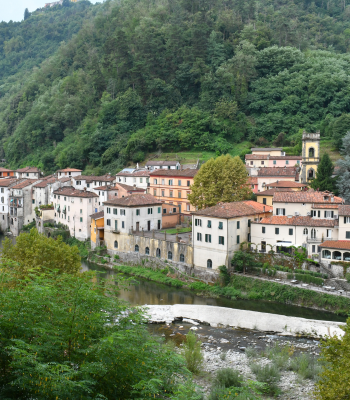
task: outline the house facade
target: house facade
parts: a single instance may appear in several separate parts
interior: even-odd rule
[[[2,232],[6,232],[9,227],[9,199],[10,191],[11,187],[16,185],[20,181],[15,178],[10,178],[8,179],[4,179],[0,180],[0,228]]]
[[[197,267],[205,267],[215,269],[222,265],[229,266],[232,258],[235,251],[240,250],[242,243],[249,243],[251,240],[251,226],[252,222],[268,216],[272,211],[272,207],[248,200],[248,201],[225,203],[220,203],[214,206],[199,211],[195,211],[192,215],[193,264]]]
[[[187,215],[189,215],[196,209],[190,203],[187,197],[191,192],[190,186],[193,184],[195,175],[197,174],[198,170],[191,169],[181,170],[167,170],[159,169],[150,173],[150,186],[147,191],[147,192],[163,202],[180,206],[180,213]]]
[[[269,185],[269,184],[278,181],[276,180],[281,180],[295,182],[299,182],[299,168],[295,167],[265,167],[259,169],[257,174],[258,182],[258,192],[265,190]]]
[[[72,186],[76,189],[81,190],[85,190],[90,191],[94,188],[101,186],[108,185],[106,184],[113,185],[115,182],[116,178],[111,176],[112,175],[106,174],[108,175],[98,176],[85,176],[81,175],[73,176],[72,179]]]
[[[97,246],[101,246],[104,240],[104,211],[100,211],[91,215],[91,247],[93,251]]]
[[[39,179],[41,176],[41,172],[39,168],[35,167],[24,167],[26,168],[17,169],[15,172],[15,174],[18,179]]]
[[[125,184],[129,186],[133,186],[136,185],[136,187],[146,190],[149,186],[150,179],[149,178],[150,174],[150,170],[140,170],[136,169],[138,170],[127,171],[123,171],[119,172],[116,176],[116,183],[120,183]]]
[[[72,168],[66,168],[57,171],[57,176],[58,178],[71,177],[80,176],[82,171],[83,170]]]
[[[177,161],[148,161],[145,166],[149,171],[153,171],[157,169],[166,169],[164,170],[177,169],[177,170],[181,169],[181,164]]]
[[[1,167],[0,170],[0,178],[16,177],[15,176],[15,171]]]

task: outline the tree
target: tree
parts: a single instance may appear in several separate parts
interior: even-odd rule
[[[247,183],[248,178],[245,166],[239,156],[233,157],[229,155],[223,155],[215,159],[213,158],[203,164],[194,179],[194,183],[191,187],[191,193],[188,197],[191,203],[199,209],[216,205],[219,202],[229,202],[240,201],[250,199],[252,193],[250,187]]]
[[[340,338],[336,335],[332,336],[321,342],[321,358],[324,362],[322,371],[319,379],[316,385],[316,399],[321,400],[340,400],[350,398],[350,387],[349,383],[350,379],[350,318],[348,318],[345,327],[341,327],[345,332],[344,336]]]
[[[39,232],[33,227],[29,233],[22,232],[17,238],[15,245],[6,237],[3,243],[2,258],[9,259],[15,261],[14,268],[19,276],[26,276],[30,273],[39,273],[57,271],[60,273],[67,273],[74,274],[80,271],[81,267],[81,261],[78,248],[74,246],[71,247],[63,242],[61,235],[56,240],[37,233]]]
[[[338,160],[337,165],[340,168],[337,172],[338,179],[337,180],[337,186],[339,194],[342,198],[344,198],[347,204],[350,204],[350,131],[348,131],[343,139],[343,143],[342,154],[344,155],[344,159]]]
[[[246,268],[250,268],[250,267],[254,266],[255,262],[253,255],[249,252],[240,250],[235,252],[233,257],[231,261],[231,264],[237,271],[246,272]]]
[[[24,20],[27,20],[30,16],[31,15],[27,7],[24,12]]]
[[[334,166],[327,152],[321,158],[317,170],[316,175],[316,179],[314,179],[310,186],[314,189],[317,190],[323,191],[327,190],[334,193],[335,187],[335,181],[332,177],[334,170]]]
[[[182,382],[187,375],[183,359],[149,334],[142,311],[131,308],[117,299],[119,287],[124,284],[120,279],[116,285],[93,279],[95,274],[83,273],[75,275],[51,273],[43,275],[32,275],[21,280],[12,269],[12,263],[2,263],[0,275],[0,306],[1,310],[0,327],[1,340],[0,353],[0,398],[5,399],[31,399],[44,400],[67,399],[104,400],[166,397],[175,390],[174,375]]]
[[[63,0],[62,5],[64,7],[69,7],[70,5],[70,0]]]

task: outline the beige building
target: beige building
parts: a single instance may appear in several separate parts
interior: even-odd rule
[[[299,168],[295,167],[266,167],[259,169],[257,174],[258,182],[258,192],[266,190],[270,186],[268,185],[277,181],[277,180],[281,180],[293,182],[299,182]]]
[[[116,178],[111,176],[112,175],[106,174],[108,175],[98,176],[85,176],[81,175],[75,176],[72,177],[72,186],[76,189],[81,190],[85,190],[89,191],[93,188],[96,188],[97,186],[112,185],[115,183]]]
[[[64,224],[64,225],[68,226],[71,236],[75,237],[80,240],[85,240],[90,238],[91,226],[91,216],[95,211],[98,206],[98,197],[95,193],[84,190],[79,190],[70,186],[62,187],[53,192],[53,201],[55,212],[55,222]]]
[[[240,249],[241,243],[249,243],[251,240],[251,223],[267,216],[272,212],[272,207],[263,205],[254,201],[241,201],[243,202],[219,203],[215,206],[194,212],[192,218],[193,265],[197,267],[203,267],[216,269],[222,265],[229,266],[234,252]]]
[[[36,167],[24,167],[26,168],[21,168],[16,170],[15,173],[17,178],[22,179],[39,179],[41,176],[42,175],[40,169]]]
[[[136,185],[136,187],[141,188],[146,190],[149,185],[150,180],[149,178],[150,174],[150,170],[141,170],[135,169],[137,170],[132,170],[130,171],[126,170],[119,172],[116,176],[116,182],[119,183],[125,184],[129,186],[133,186]]]
[[[57,176],[58,178],[71,177],[80,176],[82,171],[83,170],[72,168],[66,168],[57,171]]]
[[[300,175],[300,183],[307,183],[311,181],[316,178],[316,174],[318,166],[320,159],[320,132],[312,133],[306,133],[304,130],[302,137],[302,167]]]

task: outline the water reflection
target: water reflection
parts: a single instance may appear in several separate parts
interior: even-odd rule
[[[346,319],[331,313],[300,307],[264,301],[242,300],[233,300],[222,298],[215,299],[199,297],[189,290],[172,288],[166,285],[156,283],[140,278],[130,280],[134,283],[130,284],[129,290],[121,290],[119,297],[133,305],[161,305],[184,304],[208,305],[247,310],[291,316],[314,319],[344,322]],[[116,272],[105,269],[90,263],[82,263],[83,270],[93,270],[98,272],[98,276],[107,279],[115,279]]]

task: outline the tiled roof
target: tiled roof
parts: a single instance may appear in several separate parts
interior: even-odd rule
[[[130,172],[124,171],[125,172],[120,172],[115,176],[122,176],[143,177],[149,177],[150,173],[150,171],[148,170],[135,170],[137,171]]]
[[[100,212],[95,213],[89,216],[92,217],[90,218],[97,220],[95,219],[99,219],[104,218],[104,211],[100,211]]]
[[[141,192],[139,191],[143,192],[146,190],[135,186],[128,185],[118,182],[117,182],[115,186],[115,189],[118,189],[117,185],[118,186],[119,186],[128,191],[134,191]]]
[[[56,172],[82,172],[82,170],[73,168],[67,168],[59,170]]]
[[[305,187],[308,185],[293,181],[277,181],[275,182],[266,184],[266,186],[274,188],[300,188]]]
[[[259,203],[251,200],[246,201],[235,202],[225,203],[219,203],[212,207],[206,208],[206,209],[193,212],[193,215],[204,216],[208,216],[220,218],[233,218],[242,216],[253,215],[260,213],[272,211],[273,207]]]
[[[39,188],[44,188],[53,183],[57,181],[57,179],[55,178],[49,178],[51,179],[42,180],[44,181],[37,183],[39,184],[37,184],[32,187]]]
[[[283,151],[283,148],[251,148],[251,151]]]
[[[157,169],[157,170],[150,172],[150,176],[165,176],[184,177],[194,177],[197,173],[199,171],[195,169],[173,170]]]
[[[37,179],[25,179],[25,180],[12,187],[12,189],[22,189],[33,184],[39,180]]]
[[[78,175],[80,176],[71,177],[75,180],[78,181],[82,180],[86,180],[87,183],[92,183],[93,181],[110,182],[114,181],[115,179],[115,178],[109,175],[97,176],[88,176]]]
[[[125,207],[132,206],[141,206],[157,204],[162,204],[162,202],[161,201],[156,199],[153,195],[149,194],[134,194],[128,196],[111,200],[105,202],[102,204],[106,205],[125,206]]]
[[[146,164],[146,166],[176,166],[178,162],[176,161],[148,161]]]
[[[253,185],[257,185],[258,183],[258,178],[256,177],[251,177],[251,175],[248,179],[248,184]]]
[[[340,205],[338,209],[338,214],[341,216],[350,216],[350,205]]]
[[[63,187],[56,190],[53,193],[57,195],[60,195],[72,197],[78,197],[87,198],[98,197],[98,195],[92,192],[76,189],[74,187],[68,186],[67,187]]]
[[[264,218],[259,222],[253,222],[265,225],[292,225],[296,226],[315,227],[333,227],[338,225],[338,220],[332,219],[315,219],[309,216],[294,216],[290,218],[287,216],[272,216]]]
[[[12,172],[14,171],[6,168],[0,167],[0,172]]]
[[[312,205],[312,209],[338,209],[339,205],[340,204],[334,203],[336,204],[332,203],[334,204],[314,204]]]
[[[333,241],[326,241],[321,244],[320,247],[324,247],[329,248],[346,250],[350,250],[350,240],[335,240]]]
[[[297,192],[296,191],[286,192],[276,192],[273,199],[274,203],[278,202],[293,203],[313,203],[332,204],[336,203],[341,204],[343,201],[340,197],[334,196],[334,202],[331,201],[331,195],[327,192],[318,192],[311,189],[310,190]],[[329,200],[324,200],[325,196],[327,196]]]
[[[276,189],[271,189],[256,193],[257,196],[272,196],[277,192],[282,192],[291,191],[291,189],[287,188],[274,188]]]
[[[15,178],[16,179],[0,179],[0,187],[7,187],[14,183],[19,181],[19,180]]]
[[[71,177],[64,177],[59,179],[58,180],[58,181],[63,183],[67,182],[71,180]]]
[[[37,173],[41,171],[36,167],[24,167],[26,168],[17,169],[16,172],[20,172],[21,173],[25,172],[30,173],[34,173],[32,172]]]
[[[294,177],[297,175],[297,168],[295,167],[263,167],[258,170],[258,176],[271,177],[283,176]]]

